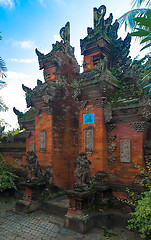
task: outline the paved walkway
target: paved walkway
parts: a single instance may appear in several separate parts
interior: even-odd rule
[[[29,214],[19,214],[15,213],[14,208],[15,208],[15,204],[13,201],[8,203],[0,202],[0,240],[63,240],[82,240],[80,239],[89,240],[103,240],[107,239],[114,240],[140,240],[140,237],[132,232],[126,230],[118,229],[109,230],[109,232],[104,229],[100,229],[96,228],[86,234],[80,234],[70,230],[63,228],[63,218],[59,217],[55,215],[51,215],[41,211],[37,211],[33,213]]]

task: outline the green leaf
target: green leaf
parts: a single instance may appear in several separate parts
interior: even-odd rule
[[[140,51],[141,51],[151,46],[151,42],[150,44],[148,44],[141,49]]]
[[[139,31],[135,32],[132,33],[128,35],[130,36],[140,36],[138,37],[148,36],[148,35],[150,32],[143,29],[136,29]]]
[[[143,39],[140,43],[141,44],[151,40],[151,37],[148,37],[147,35],[147,37]]]
[[[138,18],[134,18],[134,21],[138,22],[145,26],[150,27],[151,27],[151,20],[144,17],[136,17]]]

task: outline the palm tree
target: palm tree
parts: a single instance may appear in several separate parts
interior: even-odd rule
[[[134,19],[138,17],[151,18],[151,8],[150,10],[151,4],[151,0],[132,0],[131,5],[132,3],[132,9],[123,15],[118,19],[118,21],[120,25],[125,24],[125,29],[126,31],[128,26],[133,32],[137,27],[139,27],[141,26],[138,21],[137,23]],[[143,7],[142,9],[142,5],[145,5],[144,9]]]
[[[5,82],[3,80],[4,77],[6,77],[6,74],[7,68],[4,60],[0,57],[0,89],[1,89],[5,86]],[[0,111],[6,111],[8,109],[4,103],[3,102],[2,98],[0,96]],[[2,39],[1,35],[0,37],[0,41]]]
[[[148,50],[151,46],[151,9],[148,7],[151,7],[151,0],[132,0],[132,9],[123,15],[118,19],[118,21],[120,24],[121,26],[124,22],[125,24],[125,30],[127,30],[127,25],[133,31],[135,31],[128,35],[138,37],[140,38],[140,44],[141,44],[145,45],[141,48],[141,51],[147,48]],[[147,62],[148,68],[148,69],[144,74],[143,80],[150,76],[151,74],[151,59],[150,56]],[[142,4],[146,5],[145,6],[145,8],[141,8]],[[138,8],[133,8],[136,6]]]

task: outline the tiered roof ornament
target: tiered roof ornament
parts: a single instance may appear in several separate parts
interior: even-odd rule
[[[86,54],[85,50],[89,47],[87,45],[91,42],[95,40],[98,40],[97,43],[99,47],[105,47],[106,45],[107,44],[110,45],[113,40],[114,42],[117,38],[117,33],[119,26],[119,22],[118,24],[117,19],[112,25],[113,17],[112,13],[110,13],[109,17],[105,20],[104,21],[104,17],[106,13],[106,7],[103,5],[98,8],[94,8],[94,29],[89,27],[87,29],[87,33],[88,33],[87,37],[82,40],[80,40],[81,52],[81,53],[85,55]],[[104,43],[103,46],[101,46],[102,44],[101,37],[102,39],[103,37],[106,42],[106,44]],[[111,48],[111,47],[112,46],[108,47]]]
[[[60,29],[60,36],[62,39],[59,43],[57,40],[55,44],[52,44],[52,48],[51,52],[45,55],[42,53],[36,48],[35,51],[38,57],[39,62],[40,70],[44,68],[45,63],[49,61],[50,60],[54,62],[56,61],[58,65],[59,63],[56,58],[55,53],[58,51],[62,51],[63,53],[67,53],[71,56],[75,55],[74,54],[74,49],[71,45],[70,47],[70,24],[68,21],[65,26]]]
[[[111,38],[116,39],[117,37],[117,32],[119,25],[119,24],[116,19],[113,25],[111,25],[113,20],[113,16],[111,12],[109,16],[105,21],[104,18],[104,17],[106,13],[106,7],[103,5],[101,6],[97,9],[98,8],[94,8],[94,30],[99,29],[100,31],[101,32],[105,34]]]
[[[70,45],[70,24],[68,21],[65,26],[66,27],[62,27],[60,31],[60,35],[64,42],[64,43],[68,43],[66,44]]]

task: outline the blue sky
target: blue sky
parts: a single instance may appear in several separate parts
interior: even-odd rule
[[[6,82],[8,86],[1,90],[0,94],[3,98],[5,104],[9,107],[9,111],[5,113],[0,113],[0,120],[2,118],[12,126],[11,129],[17,123],[17,119],[12,110],[14,106],[21,111],[26,111],[26,104],[23,91],[21,87],[22,83],[29,87],[33,88],[36,85],[37,79],[43,80],[43,75],[39,68],[37,57],[35,53],[35,48],[46,54],[51,51],[52,44],[59,40],[59,30],[65,25],[67,21],[70,21],[71,35],[71,44],[75,49],[75,53],[80,65],[82,59],[80,56],[80,40],[86,36],[87,31],[87,27],[93,27],[93,7],[98,7],[101,5],[106,5],[107,11],[105,18],[109,17],[109,12],[113,13],[114,20],[122,15],[122,14],[131,9],[130,1],[114,0],[101,0],[103,1],[95,0],[0,0],[0,31],[3,39],[0,42],[0,55],[6,62],[8,70]],[[138,54],[139,49],[132,47],[132,52],[133,57]],[[120,31],[119,36],[125,37],[125,33],[123,29]]]

